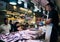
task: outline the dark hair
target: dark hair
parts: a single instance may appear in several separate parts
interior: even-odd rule
[[[19,22],[16,22],[15,25],[19,24]]]
[[[15,22],[17,23],[14,23],[15,28],[16,28],[20,27],[15,25],[19,24],[19,22]]]
[[[9,19],[8,18],[4,18],[4,22],[7,22],[5,21]]]
[[[26,30],[27,28],[26,29],[25,25],[19,25],[21,26],[17,26],[17,28],[21,27],[23,29],[21,30]]]
[[[9,21],[12,22],[12,20]]]
[[[8,20],[8,18],[4,18],[4,20]]]
[[[11,25],[12,21],[12,20],[10,20],[9,22]]]
[[[46,7],[48,4],[53,10],[55,7],[55,5],[51,2],[47,4],[46,3]]]
[[[22,29],[25,30],[27,29],[25,25],[21,25]]]
[[[30,28],[35,27],[34,25],[30,25]]]
[[[16,27],[18,28],[22,26],[20,26],[20,25]]]

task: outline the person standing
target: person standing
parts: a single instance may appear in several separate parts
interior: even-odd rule
[[[1,24],[1,28],[5,31],[2,32],[5,34],[9,34],[11,29],[11,26],[8,22],[8,18],[4,18],[4,24]]]
[[[14,29],[14,25],[11,19],[9,22],[10,26],[11,24],[11,28],[10,32],[13,32],[14,31],[13,27]]]
[[[54,5],[55,4],[49,3],[45,6],[46,11],[49,11],[49,14],[46,16],[48,16],[48,20],[46,20],[46,24],[49,25],[51,22],[53,24],[50,37],[50,42],[57,42],[58,38],[58,25],[59,21],[58,14],[57,10],[55,10]]]
[[[17,29],[20,25],[19,21],[18,23],[17,21],[14,25],[13,31],[14,30],[13,32],[17,32],[18,30]]]

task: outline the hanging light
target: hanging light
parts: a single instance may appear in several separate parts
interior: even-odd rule
[[[20,1],[18,1],[18,4],[22,4],[22,2]]]
[[[9,4],[13,5],[17,5],[17,3],[15,2],[9,2]]]

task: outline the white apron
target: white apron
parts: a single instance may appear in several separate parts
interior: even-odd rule
[[[50,42],[50,38],[52,30],[53,24],[51,23],[47,25],[46,24],[46,29],[45,40],[46,42]],[[47,16],[47,21],[49,16],[49,11],[46,16]]]
[[[50,40],[51,33],[52,31],[52,26],[54,25],[50,24],[46,26],[46,31],[45,38],[46,42],[49,42]]]

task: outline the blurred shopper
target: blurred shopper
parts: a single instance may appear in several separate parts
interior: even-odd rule
[[[25,29],[24,25],[21,25],[17,27],[17,30],[20,31],[25,30]]]
[[[4,31],[1,26],[0,28],[0,33],[1,35]]]
[[[19,21],[18,23],[17,21],[14,25],[14,32],[19,31],[17,29],[20,25]]]
[[[14,31],[13,27],[14,29],[14,23],[13,25],[12,20],[9,21],[11,22],[9,22],[11,26],[11,28],[10,32],[13,32]]]
[[[48,10],[49,12],[47,16],[49,18],[46,20],[46,24],[49,24],[47,25],[51,24],[52,22],[53,26],[51,31],[49,32],[51,32],[50,41],[51,42],[57,42],[58,36],[58,32],[57,34],[58,28],[58,21],[59,23],[58,13],[55,9],[53,4],[51,3],[47,4],[45,7],[47,12]],[[48,33],[47,36],[49,33],[48,31]],[[52,25],[50,25],[50,26],[51,26]]]
[[[25,28],[28,28],[29,26],[29,24],[27,23],[25,23]]]
[[[1,27],[4,31],[5,35],[6,34],[8,33],[9,35],[11,28],[11,26],[8,22],[8,18],[4,18],[4,24],[1,25]]]

